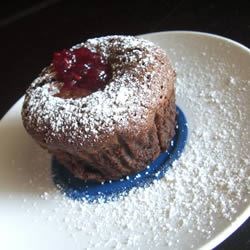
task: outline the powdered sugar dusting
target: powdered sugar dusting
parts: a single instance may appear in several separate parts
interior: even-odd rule
[[[227,72],[231,71],[226,64],[211,58],[203,65],[198,64],[196,57],[184,58],[175,65],[177,72],[177,98],[185,101],[187,109],[183,108],[186,113],[192,112],[192,120],[189,120],[189,141],[180,159],[176,161],[163,179],[156,181],[148,188],[139,188],[131,190],[127,196],[122,196],[116,201],[105,203],[100,200],[92,204],[85,201],[74,201],[54,192],[44,194],[44,199],[56,202],[56,209],[64,215],[63,221],[55,212],[49,210],[44,214],[45,218],[49,214],[51,220],[59,225],[63,225],[75,240],[75,247],[81,249],[81,236],[86,236],[88,249],[108,248],[121,249],[139,249],[143,244],[143,248],[176,249],[181,249],[180,242],[186,242],[185,247],[191,249],[196,247],[196,238],[202,237],[205,241],[211,238],[219,227],[218,220],[229,221],[233,220],[241,204],[249,202],[250,185],[249,128],[247,124],[249,117],[247,101],[249,92],[250,83],[248,79],[238,79],[237,74],[229,76]]]
[[[73,249],[177,249],[198,249],[202,243],[200,239],[205,242],[212,238],[233,221],[246,208],[250,198],[250,191],[249,112],[249,98],[250,80],[242,75],[242,67],[234,61],[230,63],[223,58],[211,53],[209,49],[200,50],[193,56],[184,54],[186,47],[182,52],[169,49],[172,55],[181,55],[174,65],[177,71],[177,81],[176,85],[177,99],[181,104],[181,108],[187,116],[189,127],[189,138],[184,152],[180,158],[166,174],[164,178],[155,182],[147,188],[139,188],[131,190],[129,194],[122,196],[116,201],[105,203],[100,200],[90,204],[86,201],[74,201],[61,194],[58,190],[42,190],[42,204],[46,207],[41,210],[41,206],[31,206],[27,212],[37,211],[38,223],[46,222],[48,226],[56,225],[56,231],[66,231]],[[127,102],[130,90],[121,87],[120,92],[117,96],[119,102]],[[32,188],[36,183],[36,178],[32,182]],[[28,202],[24,199],[23,204]],[[218,48],[223,50],[224,46]],[[197,53],[203,58],[198,57]]]
[[[112,68],[113,74],[112,78],[110,82],[103,91],[97,91],[86,97],[74,99],[64,99],[54,96],[59,90],[60,83],[55,81],[53,73],[47,70],[42,75],[33,82],[27,93],[23,114],[26,126],[29,128],[36,128],[37,132],[45,134],[45,143],[55,140],[57,136],[63,133],[72,144],[80,139],[84,144],[84,139],[91,137],[98,140],[98,135],[105,131],[111,133],[114,129],[125,128],[132,123],[134,128],[138,125],[147,122],[147,117],[149,109],[154,109],[160,101],[159,96],[161,95],[160,82],[163,82],[161,88],[167,89],[168,81],[159,81],[161,71],[165,70],[166,64],[162,63],[166,59],[161,49],[150,42],[145,40],[132,37],[118,36],[109,36],[100,38],[90,39],[85,43],[77,45],[73,48],[84,46],[94,51],[99,53],[108,60]],[[173,74],[171,67],[168,74]]]

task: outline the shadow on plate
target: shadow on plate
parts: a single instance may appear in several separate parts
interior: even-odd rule
[[[19,117],[15,117],[7,120],[1,121],[0,132],[1,143],[0,144],[0,193],[4,193],[13,195],[22,193],[41,194],[46,191],[47,192],[55,187],[51,179],[50,158],[51,158],[48,153],[40,148],[26,132]]]

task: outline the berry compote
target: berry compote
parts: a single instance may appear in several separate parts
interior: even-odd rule
[[[81,48],[69,50],[65,49],[59,52],[54,53],[52,62],[54,70],[56,73],[56,79],[64,84],[63,85],[60,90],[60,92],[57,96],[65,98],[70,98],[83,97],[88,95],[98,90],[99,89],[103,89],[110,79],[111,77],[111,69],[109,64],[103,59],[99,53],[93,52],[86,48],[82,47]]]

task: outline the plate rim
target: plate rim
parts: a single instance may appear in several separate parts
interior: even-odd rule
[[[186,30],[172,30],[168,31],[164,31],[145,33],[144,33],[136,35],[143,38],[144,36],[153,35],[155,36],[162,35],[174,34],[179,35],[191,35],[200,36],[204,37],[217,39],[226,42],[228,42],[242,49],[250,55],[250,48],[249,48],[245,45],[244,45],[237,41],[227,37],[220,35],[207,32],[196,31]]]

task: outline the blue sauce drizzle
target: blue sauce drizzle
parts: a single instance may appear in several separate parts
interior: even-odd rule
[[[176,134],[171,143],[167,151],[162,153],[144,170],[134,175],[115,181],[107,181],[101,184],[93,181],[88,181],[86,182],[74,177],[70,172],[53,157],[52,160],[52,172],[53,180],[56,185],[61,191],[62,193],[66,194],[69,198],[77,200],[85,199],[90,202],[97,201],[100,199],[104,201],[108,201],[118,199],[121,194],[124,196],[128,193],[128,191],[135,187],[146,187],[154,181],[162,178],[173,162],[179,158],[186,144],[188,133],[188,128],[186,119],[184,114],[179,107],[176,107],[177,113],[177,119]]]

